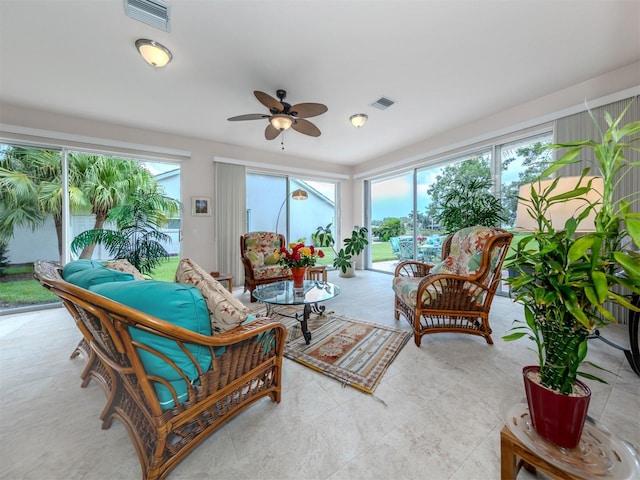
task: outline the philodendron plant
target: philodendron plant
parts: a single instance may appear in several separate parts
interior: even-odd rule
[[[368,243],[367,236],[369,230],[365,227],[360,227],[356,225],[352,231],[351,236],[344,239],[344,247],[336,251],[335,244],[335,240],[332,234],[331,229],[331,223],[324,227],[320,226],[312,236],[317,245],[321,247],[331,247],[335,253],[333,265],[336,269],[340,269],[344,274],[351,265],[353,256],[358,255],[362,252]]]
[[[585,169],[571,192],[557,192],[558,178],[545,188],[532,186],[527,211],[537,224],[537,230],[521,239],[515,247],[515,255],[507,266],[517,272],[509,281],[516,300],[524,305],[525,323],[519,322],[504,339],[515,340],[526,336],[536,342],[542,385],[566,395],[572,392],[578,375],[598,381],[603,380],[579,369],[587,355],[589,335],[599,328],[617,321],[606,308],[605,302],[620,304],[629,309],[638,311],[629,298],[633,294],[640,294],[640,215],[631,208],[638,204],[640,191],[619,200],[615,192],[622,178],[640,166],[640,162],[626,160],[625,152],[640,151],[637,146],[640,121],[619,125],[629,106],[615,121],[607,112],[605,119],[608,129],[601,132],[601,141],[588,140],[551,145],[547,148],[568,150],[541,175],[540,179],[559,173],[567,165],[578,162],[580,154],[590,149],[595,157],[593,170],[602,180],[602,191],[596,191],[594,179],[585,177],[591,170]],[[562,229],[555,229],[549,217],[549,208],[574,199],[583,199],[585,208],[580,213],[569,218]],[[581,236],[575,236],[577,226],[593,210],[597,211],[592,231]],[[598,200],[588,200],[587,195],[597,193]],[[599,125],[590,111],[594,124]]]

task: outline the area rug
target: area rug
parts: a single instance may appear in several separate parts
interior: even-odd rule
[[[271,313],[286,326],[288,333],[284,353],[286,357],[335,379],[370,394],[374,391],[382,376],[410,337],[410,332],[393,327],[376,324],[348,317],[331,312],[320,315],[311,314],[308,324],[312,337],[310,345],[306,345],[297,319],[278,314],[294,315],[298,311],[301,315],[302,309],[293,307],[276,307],[277,313]],[[256,311],[264,315],[264,309]]]

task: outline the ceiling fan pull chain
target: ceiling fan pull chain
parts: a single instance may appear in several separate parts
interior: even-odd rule
[[[282,132],[281,139],[281,149],[284,150],[284,136],[285,132]]]

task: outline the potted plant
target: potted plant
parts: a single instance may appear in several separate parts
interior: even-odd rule
[[[587,386],[578,380],[577,376],[599,381],[604,381],[580,368],[586,361],[589,335],[599,328],[616,321],[605,306],[605,302],[617,303],[635,311],[639,309],[630,303],[630,294],[640,294],[640,257],[636,251],[640,245],[640,214],[630,212],[630,202],[638,201],[638,197],[617,199],[615,192],[621,178],[640,165],[636,162],[628,162],[625,157],[625,150],[639,150],[633,145],[639,138],[633,138],[625,143],[624,138],[640,133],[640,121],[619,125],[628,108],[615,120],[605,113],[607,130],[601,133],[601,141],[590,140],[550,145],[552,149],[568,149],[561,158],[553,162],[529,189],[530,200],[525,203],[527,212],[536,225],[535,231],[519,240],[508,266],[517,273],[508,280],[516,301],[524,305],[525,321],[519,322],[504,339],[510,341],[527,336],[536,344],[539,363],[537,367],[523,369],[528,404],[534,429],[543,437],[562,447],[573,448],[578,444],[584,423],[590,392]],[[543,183],[542,179],[560,170],[566,165],[578,162],[578,157],[584,150],[591,150],[595,156],[594,169],[601,180],[586,176],[591,170],[587,167],[571,187],[560,192],[558,178]],[[581,201],[583,209],[570,215],[562,227],[554,226],[551,212],[567,203]],[[576,415],[568,410],[573,406],[562,406],[555,402],[571,400],[582,395],[588,398],[582,402],[583,413]],[[587,218],[595,218],[589,232],[581,236],[575,236],[578,225]],[[545,395],[543,412],[539,410],[532,395],[537,390]],[[558,420],[549,419],[545,415],[554,413],[563,416]],[[572,423],[576,424],[565,433],[559,429]],[[534,380],[531,370],[539,372],[539,382]],[[589,111],[594,122],[598,125],[594,115]],[[526,200],[521,192],[520,201]],[[629,294],[620,292],[620,287]]]
[[[316,231],[312,236],[318,247],[331,247],[335,254],[333,262],[334,268],[342,270],[340,276],[349,278],[355,276],[355,261],[353,257],[361,254],[368,243],[367,237],[368,233],[368,229],[364,227],[355,226],[351,233],[351,236],[344,239],[344,247],[339,250],[335,249],[335,240],[332,234],[331,229],[331,223],[325,227],[319,226]]]

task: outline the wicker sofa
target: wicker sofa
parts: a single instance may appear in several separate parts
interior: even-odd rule
[[[219,333],[202,321],[197,329],[190,326],[191,317],[206,315],[228,307],[227,299],[213,301],[195,287],[178,283],[137,280],[125,273],[101,272],[99,281],[109,278],[108,282],[82,286],[71,282],[71,278],[54,262],[40,261],[35,263],[35,277],[45,287],[59,296],[84,336],[73,356],[83,352],[87,357],[87,364],[82,374],[84,387],[92,378],[97,379],[107,394],[107,403],[100,415],[103,429],[108,429],[115,418],[121,420],[127,429],[142,467],[142,477],[146,479],[163,479],[194,448],[218,428],[260,398],[267,396],[280,403],[283,350],[286,330],[280,322],[267,318],[248,318],[238,325]],[[159,287],[161,292],[151,296],[156,312],[168,312],[172,315],[171,322],[106,297],[111,293],[134,296],[133,303]]]

